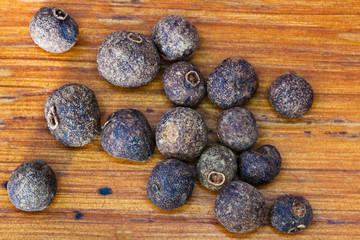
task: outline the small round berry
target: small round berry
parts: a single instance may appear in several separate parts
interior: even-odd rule
[[[57,184],[56,177],[52,169],[44,161],[40,160],[33,160],[22,164],[14,170],[7,184],[7,189],[9,197],[14,206],[19,209],[23,211],[31,212],[36,211],[40,211],[48,207],[53,201],[55,197],[57,190]]]
[[[56,140],[67,146],[74,147],[84,146],[97,136],[101,127],[100,111],[96,97],[93,91],[84,85],[75,83],[71,83],[62,86],[51,93],[48,98],[45,105],[45,116],[49,130]]]
[[[255,150],[251,150],[242,152],[238,159],[239,167],[240,179],[254,186],[258,186],[262,185],[267,184],[273,181],[280,171],[281,163],[281,157],[278,151],[275,146],[269,145],[264,145]]]
[[[189,21],[185,18],[179,15],[169,15],[158,22],[153,29],[152,33],[152,37],[154,42],[159,50],[161,55],[167,60],[172,61],[184,61],[190,59],[194,53],[198,45],[199,39],[198,31],[194,25]]]
[[[217,122],[217,131],[220,141],[226,146],[235,151],[243,151],[251,147],[256,141],[258,137],[258,131],[256,121],[252,113],[248,110],[244,108],[239,107],[236,107],[223,111],[220,115]]]
[[[183,61],[174,63],[167,68],[164,73],[162,79],[163,86],[166,94],[171,103],[175,105],[175,106],[194,107],[200,103],[206,94],[206,88],[204,79],[201,73],[197,67],[193,63]]]
[[[30,34],[34,42],[40,47],[45,50],[49,52],[56,53],[61,53],[66,51],[73,47],[78,40],[79,32],[78,26],[75,20],[63,10],[59,8],[55,7],[44,7],[39,9],[32,19],[29,26]]]
[[[167,158],[174,158],[185,161],[191,161],[199,156],[205,147],[208,138],[207,127],[203,118],[198,112],[190,108],[182,107],[177,107],[170,110],[162,116],[157,126],[156,133],[156,141],[159,151]]]
[[[300,196],[287,195],[281,196],[275,200],[271,207],[270,214],[270,219],[272,226],[282,233],[290,233],[294,234],[302,231],[311,224],[313,217],[313,213],[312,208],[309,202],[304,198]]]
[[[292,74],[287,74],[279,77],[272,83],[270,89],[269,93],[269,97],[270,101],[276,112],[284,117],[289,118],[297,118],[303,115],[308,112],[312,105],[314,96],[313,90],[310,84],[306,80],[299,76]]]
[[[258,228],[265,221],[266,211],[265,201],[258,190],[249,184],[241,181],[233,181],[226,185],[220,192],[215,201],[214,214],[215,216],[226,229],[234,233],[248,233]]]
[[[101,132],[101,143],[105,151],[116,158],[125,159],[141,162],[145,162],[147,160],[153,155],[155,146],[155,140],[150,126],[146,118],[140,111],[133,109],[122,109],[115,112],[110,115],[104,125]]]
[[[245,60],[241,58],[236,57],[232,57],[224,60],[221,64],[217,66],[209,76],[207,83],[207,90],[210,101],[220,108],[227,109],[236,106],[240,106],[247,102],[255,93],[257,89],[259,84],[257,75],[253,67]]]
[[[204,187],[213,191],[219,190],[232,180],[236,175],[237,169],[237,165],[235,156],[231,150],[224,146],[217,145],[209,148],[202,153],[200,158],[197,162],[197,175],[199,180]]]
[[[113,85],[128,88],[134,88],[144,86],[154,79],[160,67],[160,58],[156,48],[152,40],[148,37],[142,34],[128,31],[118,31],[109,35],[102,43],[98,51],[97,60],[98,70],[101,77]]]
[[[178,208],[182,206],[187,203],[191,196],[194,188],[195,182],[195,178],[193,173],[189,166],[182,162],[178,160],[174,159],[168,159],[157,164],[154,168],[148,180],[146,187],[146,192],[149,199],[154,205],[162,209],[173,209]]]

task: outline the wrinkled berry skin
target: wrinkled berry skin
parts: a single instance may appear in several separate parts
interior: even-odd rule
[[[238,166],[237,165],[235,156],[231,150],[224,146],[217,145],[209,148],[202,153],[200,158],[197,162],[197,176],[199,180],[204,187],[213,191],[219,190],[232,180],[236,176]]]
[[[227,230],[234,233],[247,233],[252,231],[261,226],[265,219],[266,211],[265,201],[258,190],[249,184],[241,181],[233,181],[226,185],[220,192],[215,201],[214,215]]]
[[[174,106],[194,107],[200,103],[206,94],[206,87],[204,79],[201,73],[197,67],[193,63],[183,61],[174,63],[167,68],[164,73],[162,79],[163,86],[166,94],[168,98]]]
[[[162,116],[157,126],[156,133],[156,143],[159,150],[166,158],[174,158],[185,161],[191,161],[199,156],[205,147],[208,138],[207,127],[203,118],[198,112],[190,108],[182,107],[177,107],[170,110]]]
[[[75,83],[69,83],[53,91],[48,98],[45,104],[45,116],[50,131],[56,140],[67,146],[74,147],[79,147],[85,145],[95,138],[99,132],[101,127],[99,106],[95,95],[93,91],[84,85]]]
[[[140,111],[133,109],[122,109],[110,115],[103,127],[101,133],[101,143],[105,151],[116,158],[125,159],[141,162],[145,162],[147,160],[153,155],[155,146],[155,140],[150,126],[146,118]]]
[[[272,226],[282,233],[288,233],[292,234],[297,233],[302,231],[311,224],[313,217],[313,213],[312,208],[309,202],[304,198],[300,196],[286,195],[285,196],[281,196],[275,200],[271,207],[270,214],[270,219]]]
[[[49,52],[56,53],[61,53],[66,51],[73,47],[78,40],[79,32],[78,26],[76,22],[73,18],[60,8],[54,7],[44,7],[39,9],[32,19],[29,26],[30,34],[34,42],[40,47],[45,50]]]
[[[241,180],[250,184],[254,186],[258,186],[262,185],[267,184],[273,181],[280,171],[281,165],[281,157],[279,151],[274,146],[270,145],[264,145],[255,150],[250,150],[242,152],[238,159],[239,169],[239,176]]]
[[[40,160],[33,160],[22,164],[14,170],[8,182],[7,187],[8,194],[11,201],[15,207],[23,211],[31,212],[36,211],[40,211],[48,207],[53,201],[55,197],[57,190],[57,184],[56,177],[52,169],[44,161]]]
[[[313,90],[310,84],[306,80],[299,76],[292,74],[287,74],[279,77],[272,83],[270,89],[269,93],[269,97],[270,101],[276,112],[284,117],[289,118],[296,118],[300,117],[310,110],[312,105],[314,96]]]
[[[128,88],[135,88],[143,86],[147,84],[154,79],[160,67],[160,57],[152,40],[148,37],[142,34],[128,31],[118,31],[109,35],[102,43],[98,51],[97,60],[98,71],[101,77],[113,85]]]
[[[153,204],[159,208],[168,210],[178,208],[184,205],[188,201],[192,194],[194,188],[195,182],[195,178],[191,168],[184,163],[178,160],[174,159],[168,159],[157,164],[154,168],[148,180],[146,187],[146,192],[149,199]]]
[[[210,101],[220,108],[225,109],[232,108],[230,107],[240,106],[247,102],[255,93],[259,85],[258,77],[252,65],[245,60],[237,57],[231,57],[224,60],[221,64],[217,66],[209,76],[207,83],[207,87],[208,97]]]
[[[220,115],[217,122],[217,133],[220,140],[224,145],[235,151],[243,151],[251,147],[256,141],[258,137],[258,131],[256,121],[252,113],[248,109],[237,107],[235,107],[230,109],[223,111]]]
[[[163,58],[170,61],[184,61],[190,59],[194,53],[198,45],[199,39],[198,31],[194,25],[189,21],[185,18],[179,15],[169,15],[158,22],[153,29],[152,34],[152,38],[154,42],[159,50]]]

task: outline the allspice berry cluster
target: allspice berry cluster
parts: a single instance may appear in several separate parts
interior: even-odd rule
[[[128,88],[135,88],[147,85],[155,78],[160,67],[160,55],[166,60],[175,62],[166,68],[162,78],[162,83],[168,99],[175,107],[164,114],[158,123],[154,134],[144,114],[135,109],[121,109],[111,114],[101,128],[99,106],[94,92],[84,85],[75,83],[65,84],[52,92],[45,103],[44,112],[49,130],[56,140],[67,146],[74,147],[84,146],[94,139],[101,130],[101,146],[112,157],[145,163],[154,153],[155,145],[167,160],[162,161],[154,167],[147,182],[146,193],[151,203],[159,208],[167,210],[179,208],[186,204],[192,195],[195,184],[194,172],[186,163],[196,163],[196,174],[202,186],[212,191],[220,191],[214,203],[214,215],[227,230],[236,233],[247,233],[255,230],[263,224],[267,211],[264,198],[255,187],[271,183],[280,172],[282,160],[280,153],[274,145],[264,145],[251,150],[258,138],[258,127],[254,116],[249,109],[241,107],[253,97],[259,85],[259,79],[254,67],[245,59],[238,57],[229,57],[224,60],[214,69],[206,81],[196,65],[188,61],[194,54],[199,42],[199,37],[196,27],[187,19],[179,15],[171,15],[162,19],[154,26],[151,37],[131,31],[117,31],[106,37],[99,48],[97,58],[97,66],[100,76],[113,85]],[[15,207],[24,211],[40,211],[49,206],[54,199],[57,189],[56,177],[51,168],[42,160],[35,160],[23,164],[13,171],[7,186],[9,197]],[[43,7],[35,15],[30,23],[30,34],[36,44],[47,51],[54,53],[60,53],[68,50],[77,42],[79,29],[76,23],[63,9],[55,7]],[[287,118],[298,118],[305,114],[312,105],[314,96],[311,85],[301,77],[290,73],[279,77],[272,83],[269,93],[269,99],[276,112]],[[287,195],[275,200],[270,211],[270,223],[279,231],[285,233],[297,233],[309,226],[313,218],[311,205],[304,197]],[[212,103],[224,110],[220,115],[217,122],[217,134],[222,145],[217,145],[206,148],[208,136],[208,129],[202,115],[192,108],[200,104],[206,93]],[[240,180],[233,181],[237,174]]]

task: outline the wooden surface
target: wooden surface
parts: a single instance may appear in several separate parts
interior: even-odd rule
[[[209,239],[245,238],[254,239],[360,239],[360,77],[360,2],[356,0],[294,0],[290,1],[276,0],[153,1],[149,0],[71,0],[55,1],[33,0],[0,0],[0,182],[5,185],[13,169],[25,161],[40,159],[47,161],[57,175],[59,188],[54,203],[43,212],[27,213],[19,211],[11,204],[4,186],[0,190],[0,239],[6,239]],[[267,224],[251,234],[231,234],[220,225],[213,215],[213,206],[217,193],[207,191],[197,182],[191,199],[184,207],[171,211],[159,210],[148,201],[145,191],[147,179],[153,167],[163,158],[157,149],[152,158],[144,164],[115,159],[102,150],[99,135],[90,144],[80,148],[68,148],[56,141],[49,132],[44,117],[43,108],[48,95],[63,84],[73,82],[85,84],[95,91],[100,105],[103,123],[109,114],[121,108],[136,108],[145,114],[154,130],[163,113],[173,107],[164,95],[160,77],[168,64],[163,63],[157,78],[147,86],[137,89],[124,89],[110,85],[99,77],[96,65],[97,50],[105,36],[117,30],[130,30],[149,35],[157,21],[168,14],[182,14],[196,25],[200,35],[200,45],[192,60],[206,76],[224,59],[231,56],[242,56],[253,64],[259,76],[260,86],[254,98],[246,105],[255,115],[259,128],[259,138],[256,145],[273,144],[279,149],[283,157],[282,170],[273,183],[259,188],[269,204],[277,197],[284,194],[298,194],[308,198],[314,210],[313,224],[302,233],[294,236],[282,235]],[[29,34],[28,24],[37,10],[44,5],[54,5],[65,9],[80,25],[80,38],[75,47],[66,53],[56,55],[45,52],[34,44]],[[304,116],[295,120],[288,120],[278,116],[267,99],[269,86],[276,76],[293,71],[307,79],[314,89],[315,97],[312,109]],[[205,118],[209,128],[209,144],[217,143],[216,120],[221,111],[206,98],[197,109]],[[99,195],[99,188],[110,188],[112,193],[107,195]]]

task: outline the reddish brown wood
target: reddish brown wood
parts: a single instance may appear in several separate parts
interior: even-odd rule
[[[254,239],[356,239],[360,238],[360,62],[360,3],[356,0],[343,0],[312,1],[302,0],[285,1],[275,0],[216,1],[87,0],[48,1],[38,0],[1,0],[0,6],[0,183],[5,184],[13,169],[23,162],[34,159],[46,160],[58,176],[59,190],[54,202],[47,210],[37,213],[24,213],[14,208],[10,202],[4,187],[0,188],[0,239],[165,239],[223,239],[236,237]],[[251,234],[241,235],[228,233],[214,217],[212,212],[216,193],[205,190],[197,181],[191,201],[180,209],[169,211],[159,210],[148,201],[145,191],[146,181],[153,167],[163,158],[157,150],[150,160],[143,164],[112,158],[102,150],[99,137],[85,147],[74,149],[63,146],[50,135],[43,114],[44,103],[51,91],[66,83],[74,82],[82,83],[95,90],[101,110],[103,123],[109,114],[120,108],[132,107],[144,112],[154,130],[160,117],[172,107],[165,95],[161,83],[161,75],[167,64],[163,62],[161,70],[155,80],[145,87],[137,89],[116,88],[100,78],[96,66],[97,50],[105,36],[116,30],[130,30],[149,35],[157,20],[169,14],[182,14],[197,26],[200,36],[199,48],[192,60],[207,77],[214,67],[229,56],[243,57],[252,63],[259,75],[260,86],[254,98],[244,106],[253,112],[259,124],[259,139],[256,145],[273,144],[279,149],[283,157],[282,171],[272,184],[259,188],[269,203],[281,194],[298,194],[308,198],[314,209],[314,223],[300,235],[288,236],[279,233],[267,224]],[[55,5],[63,8],[77,20],[80,28],[80,38],[75,47],[66,53],[56,55],[45,52],[34,44],[29,34],[28,25],[34,13],[44,5]],[[307,115],[295,120],[288,120],[278,116],[267,99],[268,88],[275,78],[290,71],[295,72],[309,81],[315,92],[314,105]],[[221,111],[206,98],[197,109],[205,118],[210,130],[209,143],[217,143],[216,120]],[[97,192],[104,187],[111,187],[113,194],[103,196]]]

